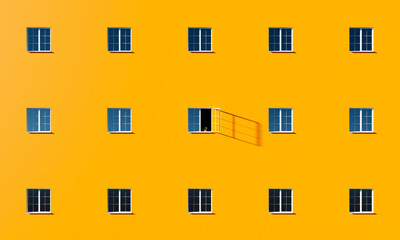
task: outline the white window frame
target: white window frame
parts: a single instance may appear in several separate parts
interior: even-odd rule
[[[220,132],[221,124],[221,118],[220,114],[221,114],[220,108],[197,108],[195,109],[200,109],[199,114],[199,131],[189,131],[189,133],[201,133],[205,134],[210,133]],[[210,109],[211,111],[211,131],[203,131],[201,128],[201,110],[204,109]],[[214,114],[214,112],[218,112],[218,116],[217,114]]]
[[[350,188],[353,189],[359,189],[360,191],[360,211],[358,212],[352,211],[354,212],[348,211],[352,214],[373,214],[374,212],[374,189],[362,188]],[[362,208],[362,191],[364,191],[365,190],[371,190],[371,211],[363,211]],[[349,197],[350,199],[350,196]]]
[[[107,189],[107,213],[112,214],[131,214],[132,212],[132,190],[128,188],[111,188]],[[109,196],[108,195],[108,190],[118,190],[119,195],[119,199],[118,210],[117,212],[112,212],[108,211],[109,202],[108,200]],[[129,190],[130,192],[130,211],[121,211],[122,198],[121,197],[121,190]]]
[[[270,214],[293,214],[293,189],[286,188],[280,189],[276,188],[272,188],[272,189],[281,191],[279,193],[279,202],[280,200],[279,207],[279,212],[271,212],[269,211]],[[282,211],[282,190],[290,190],[291,192],[291,211]]]
[[[38,50],[36,51],[29,51],[28,48],[28,32],[27,34],[27,52],[51,52],[51,45],[52,47],[51,40],[51,29],[50,27],[28,27],[27,30],[28,31],[28,28],[31,28],[38,29]],[[41,29],[49,29],[50,31],[50,37],[49,35],[50,41],[50,50],[40,50],[40,42],[41,32],[40,34]]]
[[[118,29],[118,42],[119,42],[118,46],[118,50],[109,51],[108,48],[108,35],[107,36],[107,48],[108,52],[116,52],[114,53],[121,52],[132,52],[132,31],[131,27],[108,27],[107,30],[110,29],[110,28],[117,29]],[[131,49],[129,50],[121,50],[121,29],[130,29],[130,45]],[[107,31],[107,35],[108,33],[108,31]]]
[[[359,109],[360,111],[360,130],[358,131],[349,131],[352,133],[373,133],[374,131],[374,109],[372,108],[351,108],[354,109]],[[372,120],[371,123],[372,126],[371,131],[363,131],[362,128],[362,110],[365,109],[373,111],[371,113],[372,117],[371,115]],[[350,115],[349,117],[351,117]]]
[[[213,198],[212,189],[208,189],[206,188],[202,189],[198,188],[190,188],[193,190],[199,190],[199,211],[197,212],[192,212],[188,211],[189,214],[209,214],[213,213],[212,208],[213,210],[213,200],[212,200]],[[202,190],[210,190],[211,194],[211,211],[202,211],[201,208],[201,204]],[[188,200],[189,202],[189,198],[188,196]]]
[[[50,114],[49,119],[50,117],[50,130],[48,131],[44,131],[43,129],[43,131],[39,128],[41,128],[40,125],[40,120],[41,112],[40,114],[41,109],[44,109],[42,108],[30,108],[33,109],[38,109],[38,131],[28,131],[28,128],[27,131],[29,133],[51,133],[51,110],[49,107]]]
[[[360,43],[360,50],[356,51],[358,50],[349,51],[352,52],[374,52],[374,28],[372,27],[350,27],[354,29],[355,29],[359,28],[360,32],[359,31]],[[363,45],[362,36],[362,30],[364,29],[370,29],[372,30],[371,34],[372,39],[371,43],[372,45],[372,49],[370,50],[362,50],[362,43]]]
[[[279,109],[279,131],[270,131],[270,133],[292,133],[294,132],[293,121],[293,108],[276,108],[274,109]],[[289,131],[282,131],[282,109],[291,109],[291,129],[293,130]]]
[[[191,52],[213,52],[213,32],[211,27],[189,27],[192,29],[199,29],[199,50],[197,51],[188,51]],[[203,29],[210,29],[211,31],[211,50],[201,50],[201,33]]]
[[[36,189],[30,188],[28,189],[27,190],[27,213],[32,214],[51,214],[51,189]],[[29,203],[28,196],[28,190],[38,190],[38,211],[36,212],[32,212],[28,211],[29,207],[28,208]],[[40,208],[40,194],[41,190],[49,190],[50,196],[50,211],[41,211]]]
[[[132,133],[132,109],[130,108],[109,108],[112,109],[118,109],[118,121],[119,119],[118,131],[108,131],[108,129],[107,130],[109,133]],[[130,111],[130,121],[131,119],[130,123],[131,127],[130,126],[131,130],[129,131],[121,131],[121,109],[129,109]],[[108,125],[107,127],[108,128]]]
[[[274,50],[276,51],[269,51],[271,52],[294,52],[293,37],[294,33],[293,31],[293,27],[270,27],[273,28],[278,28],[279,30],[279,49],[278,51]],[[281,42],[282,36],[282,29],[291,29],[291,49],[290,51],[288,50],[282,50],[282,40]]]

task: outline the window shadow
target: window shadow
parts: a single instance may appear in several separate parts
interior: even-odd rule
[[[261,146],[261,124],[253,120],[246,118],[227,112],[221,110],[220,121],[221,121],[219,134],[228,137],[250,144],[257,146]]]

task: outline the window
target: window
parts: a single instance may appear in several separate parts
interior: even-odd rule
[[[350,28],[350,51],[353,52],[364,52],[364,51],[368,52],[372,52],[373,50],[373,28]]]
[[[350,132],[373,132],[373,109],[371,108],[350,108]]]
[[[193,133],[194,132],[204,133],[219,132],[220,130],[220,109],[218,108],[189,108],[188,111],[188,120],[189,124],[188,131]]]
[[[108,189],[108,213],[131,213],[131,189]]]
[[[188,206],[189,210],[188,209],[189,213],[211,213],[212,211],[212,200],[211,189],[189,189],[188,194],[189,202]]]
[[[49,132],[51,131],[50,124],[50,108],[27,108],[27,131],[30,132]]]
[[[293,43],[292,32],[292,28],[269,28],[269,51],[272,52],[291,52],[294,50],[292,49]]]
[[[292,189],[269,189],[269,212],[272,213],[293,213],[292,204],[293,206]]]
[[[293,119],[292,114],[293,112],[291,108],[270,108],[269,111],[269,132],[273,132],[271,133],[278,132],[293,132],[292,126],[293,124]]]
[[[131,109],[129,108],[108,108],[108,132],[115,133],[131,132]]]
[[[373,189],[350,189],[350,213],[373,213]]]
[[[108,28],[108,51],[111,52],[130,52],[131,50],[131,28]]]
[[[211,52],[212,50],[212,29],[210,28],[189,28],[188,30],[189,52]]]
[[[27,28],[27,51],[30,52],[49,52],[51,51],[50,44],[50,28]]]
[[[50,189],[27,189],[27,212],[30,213],[50,213]]]

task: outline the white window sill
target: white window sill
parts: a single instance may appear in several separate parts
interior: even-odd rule
[[[373,212],[350,212],[350,214],[355,215],[375,215],[375,213]]]
[[[375,134],[375,132],[373,131],[354,131],[349,133],[358,134]]]
[[[194,215],[212,215],[215,213],[211,212],[188,212],[189,214]]]
[[[38,215],[52,215],[52,212],[27,212],[27,214]]]
[[[373,51],[349,51],[352,53],[375,53],[375,51],[371,50]]]
[[[216,132],[210,131],[197,131],[199,132],[195,131],[197,132],[194,131],[193,132],[189,132],[189,133],[198,134],[212,134]]]
[[[118,132],[109,132],[107,133],[114,134],[131,134],[134,132],[130,131],[118,131],[120,132],[116,131]]]
[[[51,49],[50,51],[28,51],[26,52],[33,53],[52,53]]]
[[[293,51],[270,51],[268,52],[275,53],[296,53]]]
[[[52,132],[50,131],[29,131],[26,133],[35,134],[52,134]]]
[[[212,49],[211,51],[188,51],[191,53],[213,53]]]
[[[292,212],[269,212],[270,214],[275,215],[294,215],[294,213]]]
[[[133,53],[133,51],[129,50],[131,51],[109,51],[107,52],[114,53]]]
[[[295,132],[291,131],[272,131],[269,133],[276,134],[292,134]]]
[[[108,212],[108,214],[113,215],[131,215],[134,213],[130,212]]]

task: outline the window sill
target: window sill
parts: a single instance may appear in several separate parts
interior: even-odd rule
[[[289,132],[269,132],[272,134],[295,134],[295,132],[291,131],[287,131]]]
[[[216,53],[212,51],[212,50],[210,51],[188,51],[191,53]]]
[[[30,131],[32,132],[28,132],[26,133],[33,134],[55,134],[53,132],[49,131],[32,131],[34,132]]]
[[[350,214],[355,215],[376,215],[376,213],[372,212],[350,212]]]
[[[372,131],[362,131],[364,132],[360,131],[362,132],[351,132],[349,133],[356,134],[376,134],[376,132]]]
[[[295,215],[295,213],[291,212],[269,212],[269,214],[274,215]]]
[[[194,215],[215,215],[215,213],[211,212],[189,212],[189,214]]]
[[[51,50],[49,51],[28,51],[26,52],[33,53],[53,53]]]
[[[199,132],[190,132],[188,133],[195,134],[213,134],[216,132],[208,131],[201,131]]]
[[[53,213],[51,212],[27,212],[27,214],[34,215],[53,215]]]
[[[135,53],[132,51],[107,51],[110,53]]]
[[[352,53],[377,53],[374,51],[349,51]]]
[[[108,212],[108,214],[113,215],[135,215],[131,212]]]
[[[133,134],[133,132],[132,131],[128,131],[124,132],[122,131],[120,132],[109,132],[107,133],[114,134]]]
[[[294,51],[270,51],[268,52],[275,53],[297,53]]]

